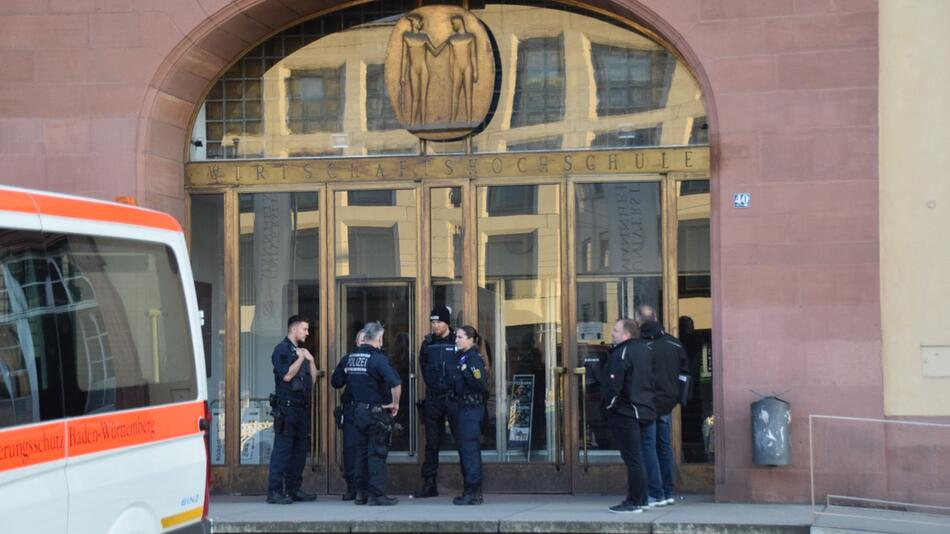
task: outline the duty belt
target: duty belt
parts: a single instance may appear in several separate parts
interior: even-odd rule
[[[453,392],[449,390],[440,391],[438,390],[433,390],[426,393],[426,395],[439,400],[445,399],[453,397]]]
[[[277,398],[275,402],[279,406],[284,407],[288,407],[309,408],[310,404],[309,401],[301,401],[286,399]]]

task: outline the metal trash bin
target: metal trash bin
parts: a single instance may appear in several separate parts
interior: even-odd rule
[[[784,466],[790,463],[791,452],[790,433],[791,415],[789,403],[775,396],[767,396],[751,404],[751,417],[753,461],[755,465]]]

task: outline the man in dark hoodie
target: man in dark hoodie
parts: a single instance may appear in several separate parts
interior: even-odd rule
[[[640,442],[641,436],[641,427],[650,424],[655,417],[653,375],[653,357],[649,348],[639,340],[639,328],[633,319],[622,319],[616,322],[611,332],[615,345],[608,356],[603,375],[604,380],[602,401],[608,424],[626,467],[628,488],[626,500],[608,509],[614,513],[641,513],[647,502],[647,482],[643,467]]]
[[[688,359],[684,348],[676,338],[664,332],[657,319],[655,308],[647,305],[640,305],[637,310],[636,316],[640,329],[640,340],[653,351],[653,373],[655,389],[655,398],[656,420],[649,425],[643,428],[641,447],[647,474],[649,496],[648,503],[650,507],[671,505],[675,503],[673,496],[674,472],[674,463],[671,438],[672,411],[679,397],[679,375],[688,375]]]

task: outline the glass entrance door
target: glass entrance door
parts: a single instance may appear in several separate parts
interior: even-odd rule
[[[561,184],[527,184],[476,187],[477,307],[477,324],[485,341],[485,353],[493,374],[493,384],[482,442],[483,456],[487,462],[493,462],[514,490],[539,492],[570,491],[570,476],[562,467],[563,455],[557,367],[562,366],[562,241]]]
[[[332,268],[335,279],[333,303],[334,349],[329,358],[332,369],[344,355],[353,350],[357,332],[369,321],[380,321],[385,329],[382,348],[401,378],[403,391],[393,433],[389,459],[390,463],[416,462],[417,438],[417,416],[415,408],[415,352],[418,346],[417,296],[420,251],[418,247],[417,190],[408,188],[334,190],[330,225],[334,232]],[[337,431],[334,448],[336,463],[342,468],[342,450],[341,435]],[[345,486],[335,472],[330,481],[330,492],[341,492]],[[339,392],[332,402],[339,403]]]
[[[625,484],[622,462],[602,411],[602,367],[613,343],[610,331],[616,321],[624,317],[634,317],[636,306],[650,304],[662,315],[664,309],[662,232],[664,220],[662,214],[659,176],[652,181],[574,183],[574,211],[575,261],[574,298],[576,356],[571,371],[577,417],[574,426],[576,448],[575,491],[622,491]]]

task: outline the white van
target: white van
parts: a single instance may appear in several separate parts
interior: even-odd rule
[[[207,514],[210,471],[206,430],[209,422],[203,349],[193,281],[181,226],[169,215],[127,205],[0,186],[0,523],[5,534],[33,533],[110,534],[143,533],[209,533]]]

